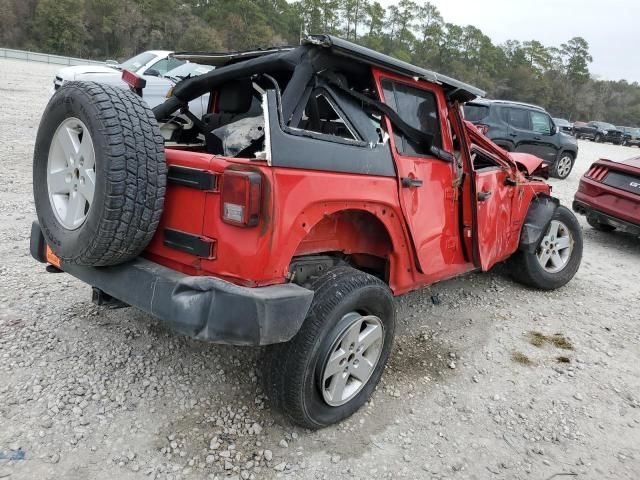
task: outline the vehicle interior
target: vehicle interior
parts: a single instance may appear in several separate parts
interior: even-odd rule
[[[234,58],[224,65],[195,79],[186,79],[176,85],[175,94],[197,82],[198,94],[211,92],[208,113],[197,119],[184,104],[160,120],[167,147],[171,146],[233,157],[262,158],[265,145],[265,95],[268,90],[276,92],[281,126],[287,129],[288,133],[315,136],[319,135],[329,139],[357,142],[383,142],[385,137],[380,121],[380,115],[341,92],[339,88],[350,89],[377,100],[370,66],[337,60],[326,55],[318,55],[301,65],[291,59],[300,53],[286,48],[282,51],[272,51],[264,55],[239,61]],[[367,120],[351,119],[358,111],[366,113]],[[202,55],[197,61],[204,63]],[[193,90],[189,90],[189,97],[193,96]]]
[[[184,55],[179,58],[205,64],[216,65],[216,69],[194,78],[187,78],[176,85],[170,98],[153,109],[168,147],[201,151],[233,157],[266,158],[265,139],[268,95],[276,97],[272,108],[278,113],[269,123],[273,134],[273,124],[288,135],[320,139],[350,146],[367,147],[380,157],[383,149],[374,149],[375,145],[386,143],[388,136],[381,118],[384,113],[394,126],[394,132],[402,135],[403,149],[407,150],[407,142],[431,155],[453,162],[451,154],[441,149],[439,123],[434,94],[394,82],[394,104],[382,102],[378,96],[371,67],[389,65],[390,71],[400,72],[412,78],[422,78],[441,83],[452,99],[466,101],[484,93],[473,87],[346,42],[341,46],[334,37],[320,36],[298,47],[224,55],[215,53],[209,57],[205,54]],[[188,102],[205,94],[211,94],[208,112],[199,119],[188,110]],[[349,152],[368,161],[362,150]],[[328,41],[332,49],[325,48]],[[316,154],[325,153],[318,148]]]

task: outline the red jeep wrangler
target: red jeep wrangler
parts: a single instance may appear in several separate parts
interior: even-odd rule
[[[545,173],[538,158],[525,154],[510,154],[497,147],[463,119],[460,105],[484,93],[466,84],[328,35],[310,36],[301,46],[232,54],[186,54],[179,57],[218,66],[212,72],[180,82],[166,102],[151,110],[134,93],[92,83],[69,82],[57,91],[46,108],[38,132],[34,156],[34,189],[38,218],[31,233],[31,254],[38,260],[51,264],[92,286],[96,303],[115,302],[137,307],[162,320],[173,330],[202,340],[238,345],[267,345],[263,379],[271,402],[297,423],[315,429],[351,416],[370,396],[380,378],[391,349],[395,326],[394,296],[509,259],[515,277],[529,286],[546,290],[561,287],[576,274],[582,255],[581,229],[574,215],[550,195],[550,187],[535,175]],[[188,111],[188,102],[210,93],[209,112],[199,119]]]

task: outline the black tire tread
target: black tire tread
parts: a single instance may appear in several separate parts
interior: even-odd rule
[[[553,165],[552,174],[553,177],[560,179],[566,179],[570,175],[573,170],[573,169],[575,162],[576,157],[573,153],[565,151],[566,152],[561,152],[557,160]],[[572,160],[572,165],[570,170],[569,171],[566,176],[562,177],[558,172],[558,161],[565,155],[571,156]]]
[[[561,287],[570,281],[577,271],[581,263],[583,243],[582,240],[582,231],[579,223],[571,211],[564,206],[560,205],[553,216],[554,220],[560,216],[566,217],[562,219],[572,231],[575,239],[574,250],[569,265],[559,272],[552,274],[544,272],[538,262],[535,254],[518,250],[509,260],[509,264],[511,276],[520,283],[530,287],[542,290],[553,290]]]
[[[306,428],[315,429],[326,426],[313,421],[305,410],[303,400],[300,394],[303,390],[302,380],[305,376],[295,373],[304,371],[311,360],[308,353],[318,340],[317,334],[329,313],[339,304],[343,297],[356,290],[372,286],[382,286],[391,293],[386,284],[376,277],[348,266],[340,266],[332,269],[312,282],[310,289],[314,291],[315,295],[307,316],[298,334],[290,342],[268,346],[265,350],[263,377],[265,391],[273,406],[295,423]],[[295,379],[293,383],[285,384],[287,379]]]

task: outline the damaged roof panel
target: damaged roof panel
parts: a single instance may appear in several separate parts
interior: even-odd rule
[[[454,93],[463,101],[468,101],[476,97],[483,97],[486,92],[473,86],[449,77],[411,64],[394,58],[368,48],[331,35],[324,34],[320,35],[309,35],[302,43],[322,46],[328,48],[334,53],[344,56],[401,74],[413,77],[418,77],[431,82],[442,84],[450,95]]]

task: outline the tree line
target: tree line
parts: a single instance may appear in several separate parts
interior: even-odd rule
[[[387,8],[372,0],[0,0],[0,46],[97,59],[123,59],[147,49],[206,50],[211,51],[234,50],[279,45],[296,45],[304,33],[331,33],[401,59],[465,81],[486,90],[488,97],[521,101],[541,105],[554,115],[573,120],[603,120],[619,125],[640,125],[640,85],[636,82],[602,80],[594,77],[588,68],[592,60],[587,41],[580,37],[572,38],[558,46],[546,46],[536,40],[522,41],[510,40],[497,46],[479,29],[471,25],[463,26],[447,22],[433,3],[401,0]]]

